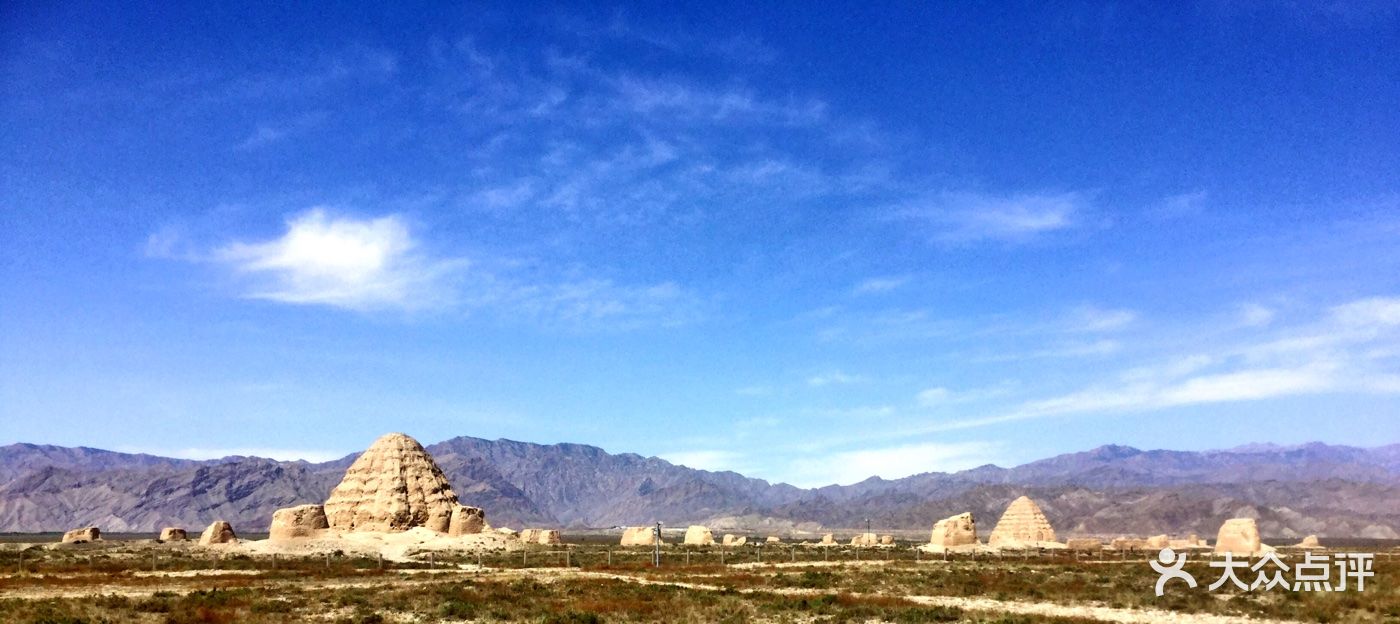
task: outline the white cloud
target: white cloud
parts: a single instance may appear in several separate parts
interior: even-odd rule
[[[1263,327],[1272,323],[1277,313],[1272,309],[1262,305],[1254,303],[1249,303],[1240,306],[1238,311],[1239,323],[1244,326],[1249,327]]]
[[[1267,340],[1241,345],[1224,345],[1212,351],[1174,357],[1166,362],[1129,369],[1118,376],[1119,383],[1097,385],[1061,395],[1027,401],[1005,413],[940,423],[916,430],[914,434],[960,429],[1060,415],[1140,412],[1195,405],[1251,401],[1336,393],[1400,394],[1400,377],[1391,372],[1396,354],[1400,352],[1400,297],[1373,297],[1333,306],[1320,321],[1306,326],[1283,329]]]
[[[899,215],[928,222],[934,227],[934,239],[948,243],[970,243],[990,241],[1009,243],[1025,242],[1039,235],[1074,227],[1087,206],[1087,200],[1081,193],[994,195],[966,192],[946,192],[929,199],[906,205],[897,211]]]
[[[909,283],[911,278],[908,276],[887,276],[870,278],[862,281],[853,288],[853,294],[859,295],[876,294],[888,292],[898,289]]]
[[[814,487],[831,484],[850,484],[877,475],[886,479],[895,479],[925,472],[952,472],[997,462],[998,445],[986,442],[963,442],[959,443],[921,443],[879,448],[837,452],[818,458],[804,458],[791,461],[785,481],[803,487]]]
[[[571,327],[605,327],[613,329],[626,329],[647,325],[674,326],[695,322],[703,317],[702,304],[693,294],[671,281],[648,285],[620,285],[606,279],[590,279],[581,281],[520,287],[503,295],[514,302],[513,307],[541,321],[561,324]]]
[[[661,458],[675,464],[697,469],[715,471],[736,470],[735,466],[739,465],[742,458],[738,453],[721,450],[696,450],[692,451],[680,451],[661,454]]]
[[[917,402],[924,407],[935,407],[948,403],[952,393],[946,388],[942,387],[933,387],[919,392],[916,397]]]
[[[481,254],[472,259],[432,256],[399,214],[366,218],[335,215],[325,208],[315,208],[288,218],[284,233],[268,241],[227,243],[207,253],[184,251],[192,246],[180,228],[164,228],[148,237],[146,255],[196,262],[211,262],[227,267],[238,277],[243,297],[299,305],[320,305],[355,310],[428,310],[487,311],[508,322],[530,321],[554,329],[583,330],[628,330],[640,327],[670,327],[699,321],[705,317],[705,301],[676,282],[628,284],[588,275],[577,267],[557,271],[525,260]]]
[[[858,375],[850,375],[838,370],[827,373],[817,375],[810,377],[807,381],[808,385],[814,387],[822,387],[832,385],[844,385],[861,383],[867,380],[863,377]]]
[[[1351,302],[1332,308],[1332,315],[1339,322],[1348,327],[1374,328],[1379,327],[1390,327],[1400,325],[1400,297],[1375,297]]]
[[[214,256],[254,282],[245,296],[296,304],[317,304],[358,310],[389,308],[413,310],[440,306],[452,299],[448,279],[466,264],[461,259],[434,259],[421,252],[406,223],[397,215],[366,219],[331,216],[324,208],[316,208],[291,218],[282,237],[261,243],[232,243],[217,250]]]
[[[1134,322],[1139,317],[1135,311],[1126,309],[1104,309],[1092,306],[1084,306],[1074,310],[1069,323],[1069,331],[1095,333],[1118,331],[1125,328]]]

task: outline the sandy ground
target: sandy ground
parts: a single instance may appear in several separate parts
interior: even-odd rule
[[[341,534],[329,532],[320,537],[283,540],[267,540],[241,541],[235,544],[208,546],[211,551],[255,555],[281,555],[304,556],[341,552],[348,555],[363,556],[382,556],[384,560],[394,562],[420,561],[419,555],[430,552],[453,554],[467,554],[479,552],[516,550],[522,546],[519,541],[507,535],[492,531],[474,535],[450,536],[421,527],[402,532],[386,533],[354,532]]]

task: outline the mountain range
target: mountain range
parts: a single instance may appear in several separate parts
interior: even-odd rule
[[[1138,449],[1112,445],[1007,468],[989,465],[954,473],[929,472],[892,480],[875,477],[854,484],[805,489],[724,472],[698,470],[631,453],[611,454],[591,445],[532,443],[459,437],[427,446],[463,502],[484,508],[494,526],[594,528],[664,522],[672,526],[693,523],[765,531],[840,529],[870,525],[884,529],[925,529],[942,517],[970,510],[986,532],[1013,498],[1027,494],[1037,501],[1061,535],[1212,534],[1227,517],[1255,517],[1265,537],[1288,538],[1306,535],[1400,539],[1400,444],[1366,449],[1313,443],[1296,446],[1254,445],[1225,450],[1198,452]],[[323,463],[289,462],[253,457],[189,460],[93,449],[19,443],[0,447],[0,532],[59,531],[92,524],[110,532],[149,532],[168,526],[199,528],[219,518],[251,532],[264,531],[275,508],[323,501],[357,455]]]

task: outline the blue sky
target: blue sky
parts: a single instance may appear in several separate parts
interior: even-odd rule
[[[1010,4],[759,6],[707,2],[655,12],[642,8],[503,3],[452,7],[378,3],[317,10],[17,2],[1,8],[0,259],[0,443],[27,441],[204,457],[234,453],[322,459],[358,450],[384,431],[403,430],[428,443],[457,435],[590,444],[807,486],[1025,461],[1110,443],[1183,450],[1318,440],[1366,446],[1400,442],[1400,10],[1390,3]]]

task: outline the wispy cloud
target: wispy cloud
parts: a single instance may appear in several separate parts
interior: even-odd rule
[[[502,298],[524,313],[540,320],[575,328],[632,329],[643,326],[677,326],[700,320],[704,315],[702,302],[690,292],[671,282],[648,285],[620,285],[609,280],[593,279],[584,281],[510,287],[503,289]]]
[[[1149,213],[1161,219],[1171,219],[1182,218],[1197,215],[1204,211],[1208,193],[1202,189],[1166,197],[1155,206],[1150,208]]]
[[[866,382],[866,378],[862,376],[848,374],[838,370],[826,373],[815,375],[807,379],[807,385],[814,387],[821,387],[835,385],[846,385]]]
[[[1248,327],[1263,327],[1272,323],[1277,312],[1273,309],[1256,303],[1248,303],[1240,306],[1237,312],[1239,324]]]
[[[744,459],[740,453],[723,450],[693,450],[662,453],[660,457],[674,464],[702,470],[717,471],[739,471]]]
[[[889,292],[900,288],[908,284],[912,279],[908,276],[884,276],[882,277],[874,277],[866,279],[855,285],[852,290],[853,294],[860,295],[876,294]]]
[[[284,235],[265,242],[235,242],[219,248],[213,256],[252,281],[244,296],[296,304],[314,304],[360,310],[390,308],[411,310],[439,307],[453,301],[450,279],[467,266],[465,259],[432,257],[424,252],[402,218],[395,215],[366,219],[333,215],[325,208],[316,208],[288,219]]]
[[[999,195],[968,192],[945,192],[925,199],[904,204],[893,211],[897,216],[928,223],[934,240],[952,244],[963,244],[983,242],[1023,243],[1042,235],[1075,227],[1088,206],[1088,199],[1083,193],[1038,193]]]
[[[1282,329],[1261,341],[1222,347],[1124,371],[1114,383],[1097,384],[1072,392],[1046,398],[1028,400],[1004,413],[945,422],[920,429],[920,433],[979,427],[1000,423],[1074,414],[1121,414],[1196,405],[1250,401],[1335,393],[1390,394],[1400,392],[1393,366],[1400,362],[1400,297],[1372,297],[1330,307],[1322,318],[1310,325]]]
[[[241,151],[249,151],[264,147],[281,142],[293,136],[314,128],[325,120],[326,114],[319,112],[305,114],[293,120],[277,122],[260,122],[249,135],[234,147]]]
[[[283,65],[274,70],[249,73],[230,81],[217,95],[222,98],[246,99],[295,98],[318,93],[332,88],[385,82],[397,73],[399,66],[398,55],[387,50],[354,46],[325,55],[306,59],[283,59]]]
[[[1125,309],[1105,309],[1093,306],[1084,306],[1073,311],[1068,322],[1068,330],[1076,332],[1083,332],[1098,333],[1118,331],[1125,328],[1134,322],[1139,316],[1136,311]]]
[[[1000,447],[996,443],[978,441],[955,443],[921,443],[839,452],[818,458],[802,458],[792,460],[782,478],[795,485],[813,487],[834,484],[851,484],[876,475],[889,480],[926,472],[949,472],[972,468],[999,461]]]
[[[918,404],[925,407],[936,407],[946,404],[952,398],[952,392],[946,388],[942,387],[934,387],[920,391],[916,397]]]
[[[474,259],[433,253],[403,215],[360,217],[338,214],[322,206],[287,218],[284,233],[270,240],[227,242],[204,254],[189,251],[193,246],[176,227],[159,230],[147,240],[148,256],[221,264],[237,277],[242,297],[298,305],[318,305],[360,311],[490,311],[506,322],[530,321],[559,330],[628,330],[643,327],[668,327],[700,321],[705,315],[705,303],[699,296],[673,281],[633,284],[592,276],[573,268],[556,277],[547,270],[513,271],[513,262],[481,252]]]

